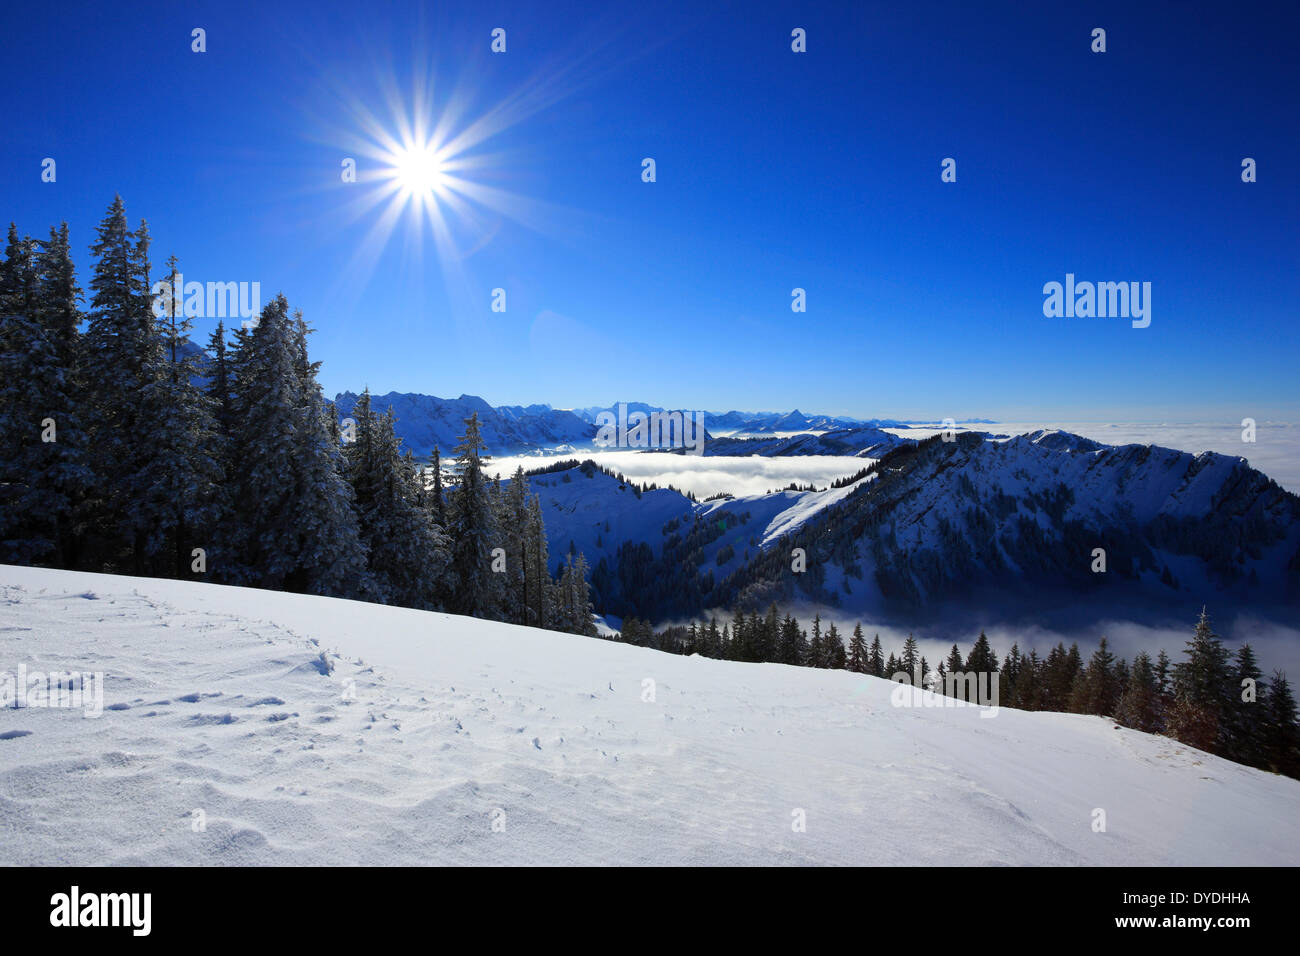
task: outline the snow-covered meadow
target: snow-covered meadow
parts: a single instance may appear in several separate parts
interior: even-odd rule
[[[1300,862],[1300,782],[1243,767],[1094,717],[966,707],[897,706],[894,684],[846,673],[680,657],[594,639],[354,602],[184,582],[0,566],[0,670],[104,672],[103,715],[42,707],[0,710],[0,864],[471,864],[983,864],[1294,865]]]

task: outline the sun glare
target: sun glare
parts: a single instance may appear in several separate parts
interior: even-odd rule
[[[445,196],[447,185],[444,162],[431,146],[418,146],[401,150],[394,158],[393,174],[403,192],[409,197],[426,198]]]
[[[381,73],[378,91],[365,100],[350,88],[339,90],[345,126],[327,136],[344,156],[355,157],[355,179],[341,177],[336,181],[360,183],[362,188],[345,190],[347,214],[354,220],[369,219],[369,228],[355,250],[347,272],[368,281],[390,241],[399,233],[404,236],[404,254],[416,265],[436,264],[442,271],[449,294],[469,298],[473,292],[463,261],[490,241],[507,219],[540,234],[553,230],[565,209],[501,187],[525,165],[522,153],[503,136],[566,92],[558,78],[536,82],[473,115],[467,96],[452,92],[435,99],[432,76],[414,77],[410,92],[403,96],[395,75]],[[434,257],[425,258],[425,240],[432,240]],[[496,149],[483,151],[495,139]]]

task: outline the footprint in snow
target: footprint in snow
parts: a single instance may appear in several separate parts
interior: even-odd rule
[[[198,714],[190,716],[190,722],[197,725],[225,725],[232,724],[239,719],[228,713],[223,715],[211,714]]]

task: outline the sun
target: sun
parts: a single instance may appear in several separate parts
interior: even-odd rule
[[[351,160],[352,177],[331,177],[332,184],[357,183],[361,188],[347,188],[343,210],[351,223],[369,222],[364,235],[356,241],[346,274],[368,281],[393,238],[401,234],[407,263],[421,268],[430,263],[442,270],[445,287],[467,303],[476,295],[464,262],[493,240],[507,220],[539,234],[551,234],[572,216],[566,208],[505,188],[503,184],[526,175],[527,155],[507,134],[561,96],[553,81],[530,85],[478,111],[467,95],[448,83],[445,94],[435,97],[432,75],[413,77],[410,93],[403,95],[396,75],[381,72],[379,87],[363,96],[349,88],[337,90],[344,126],[327,128],[323,137]],[[431,240],[434,254],[426,259],[425,242]]]
[[[430,145],[401,148],[392,157],[392,177],[406,197],[427,200],[435,197],[446,198],[448,183],[446,165],[438,151]]]

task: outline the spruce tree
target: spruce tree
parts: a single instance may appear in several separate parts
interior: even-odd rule
[[[1161,729],[1160,710],[1160,698],[1155,668],[1147,652],[1140,652],[1135,656],[1129,680],[1117,707],[1116,718],[1123,725],[1141,731],[1155,733]]]
[[[36,267],[38,282],[36,298],[38,316],[58,351],[60,364],[71,371],[75,367],[79,350],[79,328],[83,317],[79,306],[81,291],[77,283],[74,264],[72,260],[68,224],[64,221],[58,229],[51,228],[48,240],[42,242],[36,255]]]
[[[721,633],[718,628],[716,617],[711,617],[706,633],[706,645],[709,649],[709,656],[715,659],[722,659],[725,655],[723,638]]]
[[[1018,681],[1022,665],[1022,659],[1017,642],[1014,642],[999,673],[999,700],[1009,706],[1015,695],[1015,686]]]
[[[237,462],[235,504],[237,511],[243,571],[249,583],[268,588],[351,597],[375,597],[376,591],[368,571],[349,484],[343,476],[342,455],[315,379],[315,365],[306,358],[306,327],[299,317],[290,318],[287,300],[281,294],[265,306],[252,330],[238,329],[231,362],[234,377],[232,405],[237,424],[234,457]]]
[[[361,541],[367,553],[367,563],[378,600],[416,609],[432,609],[437,606],[438,586],[449,562],[448,543],[434,524],[430,513],[416,504],[417,478],[412,463],[402,455],[391,410],[381,416],[375,414],[368,388],[357,401],[352,413],[356,423],[356,439],[342,451],[346,474],[352,490]]]
[[[148,416],[148,427],[142,429],[137,451],[150,459],[149,472],[151,479],[148,496],[139,506],[142,519],[152,524],[145,553],[149,556],[170,554],[170,560],[157,566],[157,570],[181,578],[192,576],[194,548],[201,548],[205,553],[213,546],[208,535],[224,516],[217,507],[218,491],[225,479],[217,452],[218,436],[212,401],[196,382],[202,370],[195,356],[185,352],[192,323],[175,296],[162,296],[155,309],[163,352],[159,375],[145,387],[144,413]],[[168,287],[173,288],[179,273],[174,256],[169,261]]]
[[[956,675],[964,673],[965,669],[964,659],[957,645],[954,642],[945,664],[945,677],[951,677],[954,683],[944,685],[944,693],[953,696],[962,696],[964,685]]]
[[[19,238],[12,224],[4,261],[0,265],[0,450],[0,563],[49,563],[68,568],[78,565],[80,549],[80,504],[93,478],[85,461],[85,433],[79,411],[76,369],[79,353],[78,294],[65,223],[44,243]]]
[[[485,467],[489,460],[476,411],[464,423],[467,429],[455,449],[457,472],[456,482],[451,492],[448,513],[452,546],[452,571],[456,580],[451,608],[457,613],[497,620],[502,614],[504,590],[501,578],[492,571],[493,552],[502,542]]]
[[[788,614],[783,620],[781,626],[778,659],[780,663],[797,666],[801,663],[800,630],[797,620]]]
[[[850,642],[847,660],[847,666],[850,671],[861,674],[867,673],[868,657],[868,649],[865,641],[861,624],[857,623],[854,628]]]
[[[47,379],[51,383],[41,400],[48,410],[46,417],[56,424],[57,440],[43,444],[44,453],[38,467],[39,483],[51,496],[46,513],[54,524],[60,566],[67,568],[80,567],[85,516],[84,503],[95,479],[88,458],[86,421],[83,413],[80,367],[82,359],[80,297],[71,251],[68,224],[64,221],[57,230],[51,227],[48,241],[41,243],[35,259],[37,277],[36,307],[39,321],[54,351],[58,371]]]
[[[1275,670],[1268,691],[1263,754],[1263,765],[1269,770],[1292,777],[1300,777],[1300,729],[1297,725],[1297,705],[1285,674]]]
[[[506,552],[506,569],[503,576],[505,618],[512,623],[522,624],[528,622],[529,586],[535,583],[529,573],[528,550],[528,509],[529,487],[522,466],[518,466],[507,488],[503,491],[497,505],[497,520],[502,536],[500,544]]]
[[[15,223],[11,222],[9,227],[4,259],[0,267],[0,314],[35,317],[37,275],[35,257],[37,244],[30,236],[20,237]]]
[[[919,669],[920,665],[918,651],[918,644],[914,636],[910,632],[904,642],[900,663],[901,669],[907,672],[909,678],[915,686],[919,684]]]
[[[233,427],[233,413],[230,369],[227,352],[228,347],[224,322],[220,320],[208,339],[208,350],[210,357],[207,395],[212,404],[213,412],[219,435],[228,441]]]
[[[1228,739],[1231,743],[1231,750],[1225,755],[1232,759],[1253,766],[1263,766],[1266,731],[1267,689],[1251,646],[1247,643],[1238,649],[1235,660],[1234,675],[1229,704],[1225,717]]]
[[[1186,660],[1175,665],[1173,671],[1173,696],[1168,715],[1169,734],[1186,744],[1211,753],[1222,754],[1229,740],[1226,717],[1232,705],[1231,686],[1232,681],[1227,651],[1218,635],[1213,631],[1207,612],[1203,608],[1193,635],[1185,647]]]
[[[1171,691],[1171,667],[1169,658],[1165,650],[1161,649],[1158,654],[1154,668],[1157,691],[1162,699]]]
[[[275,589],[284,587],[297,562],[297,533],[290,520],[299,479],[297,464],[294,460],[301,403],[299,379],[294,369],[287,300],[280,294],[264,306],[254,326],[236,329],[230,357],[233,418],[231,458],[238,466],[230,476],[236,517],[228,536],[232,550],[239,555],[239,568],[227,560],[219,573],[224,580]]]
[[[769,605],[768,611],[760,623],[760,633],[757,645],[757,659],[764,662],[775,662],[779,660],[780,626],[776,604],[774,602]]]
[[[43,563],[56,557],[59,541],[58,527],[60,515],[70,512],[70,502],[49,483],[45,463],[51,457],[42,438],[49,434],[52,421],[57,435],[58,419],[51,416],[46,397],[63,391],[56,351],[35,315],[0,312],[0,450],[0,563],[23,564]]]
[[[352,491],[344,475],[345,466],[335,428],[336,414],[326,404],[316,376],[320,364],[307,359],[307,337],[311,331],[298,310],[288,328],[297,390],[298,412],[296,419],[294,455],[301,476],[294,502],[294,519],[297,525],[296,566],[287,578],[291,587],[315,594],[367,598],[376,588],[367,568],[368,554],[360,535]],[[434,560],[429,570],[438,574],[438,562]]]
[[[983,674],[992,674],[998,670],[998,660],[996,655],[992,650],[986,635],[982,629],[966,661],[965,671]]]
[[[742,612],[736,611],[731,626],[728,660],[739,661],[745,661],[749,659],[748,652],[749,632],[746,624],[746,620]]]
[[[1016,682],[1014,696],[1010,705],[1016,708],[1026,710],[1039,710],[1043,707],[1044,664],[1040,659],[1036,648],[1031,648],[1029,655],[1023,659],[1019,675]]]
[[[826,667],[839,670],[846,668],[846,658],[844,644],[836,626],[833,621],[828,628],[825,640],[826,654]]]
[[[125,566],[141,574],[164,545],[158,524],[161,509],[158,487],[162,474],[149,459],[161,411],[155,386],[164,375],[162,342],[157,333],[149,281],[149,234],[143,220],[136,231],[129,230],[121,198],[117,195],[97,230],[97,238],[90,251],[96,258],[90,283],[91,297],[84,351],[85,412],[90,463],[97,480],[90,506],[97,520],[91,531],[91,545],[111,571]]]
[[[439,446],[434,445],[430,467],[432,475],[431,498],[430,504],[435,522],[439,527],[446,529],[448,525],[445,494]]]
[[[1077,679],[1070,707],[1074,712],[1113,717],[1121,690],[1115,667],[1115,657],[1109,652],[1107,639],[1102,637],[1087,666]]]
[[[566,555],[565,564],[560,583],[561,603],[560,629],[575,634],[594,636],[596,631],[592,616],[593,610],[590,603],[588,585],[585,577],[587,569],[584,556],[579,552],[575,558]]]
[[[539,497],[532,495],[528,499],[527,529],[525,537],[527,577],[532,582],[528,594],[526,623],[534,627],[547,628],[553,625],[555,618],[554,584],[549,573],[549,551]]]
[[[880,677],[886,676],[885,669],[885,663],[882,653],[882,649],[879,634],[876,632],[872,642],[867,662],[868,666],[868,672],[871,676]]]

